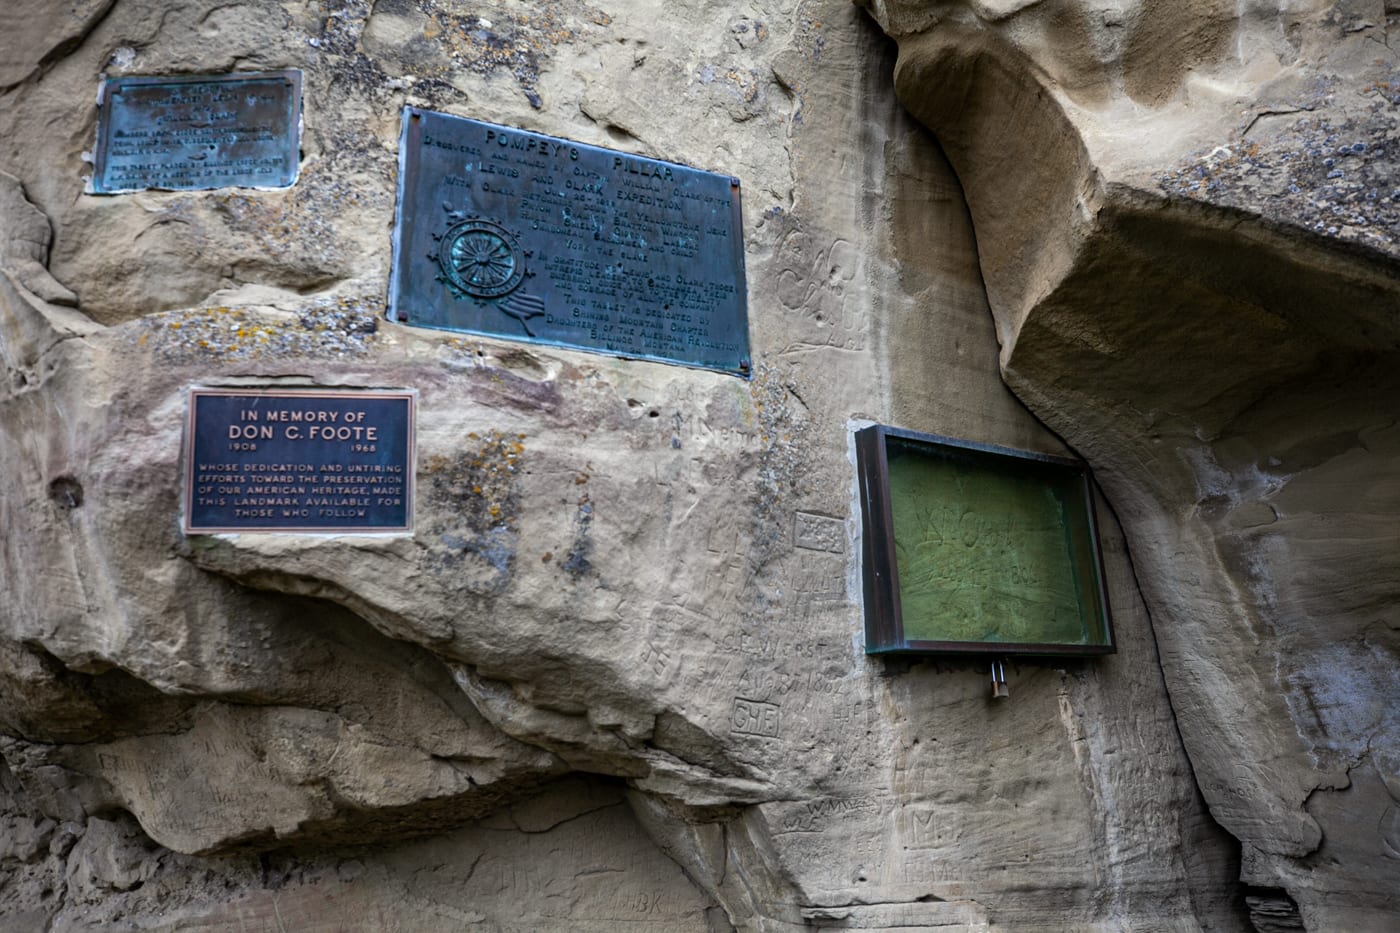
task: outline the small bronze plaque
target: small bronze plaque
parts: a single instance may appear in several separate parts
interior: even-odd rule
[[[102,87],[92,192],[106,194],[152,189],[191,190],[230,187],[286,188],[294,183],[298,172],[301,113],[300,75],[297,71],[209,76],[108,78]]]
[[[263,391],[191,389],[187,427],[183,530],[188,534],[231,532],[326,532],[357,533],[410,531],[412,524],[414,465],[414,393],[406,391]]]
[[[405,108],[389,316],[411,324],[750,375],[750,366],[739,181],[729,176],[465,118]]]

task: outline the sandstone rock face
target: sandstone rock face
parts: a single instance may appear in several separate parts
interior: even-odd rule
[[[15,7],[37,36],[6,58],[0,114],[0,528],[0,927],[30,927],[532,929],[1070,928],[1231,929],[1304,920],[1314,928],[1381,926],[1395,862],[1394,598],[1393,375],[1394,215],[1380,190],[1365,220],[1315,229],[1317,202],[1352,204],[1282,155],[1331,134],[1343,170],[1379,180],[1390,89],[1375,59],[1387,13],[1353,4],[1276,14],[1160,4],[877,4],[869,15],[841,0],[551,2],[118,0],[72,7],[60,24],[38,3]],[[385,319],[400,111],[408,103],[733,174],[742,178],[753,379],[408,327]],[[871,421],[1055,453],[1068,441],[1101,471],[1105,558],[1120,653],[1102,660],[1014,665],[1010,700],[992,702],[981,669],[865,656],[851,429]],[[419,393],[415,532],[394,536],[182,535],[179,520],[183,423],[189,387],[409,387]],[[99,76],[284,70],[303,71],[306,114],[299,182],[287,189],[84,195]],[[1255,155],[1236,145],[1221,82],[1232,75],[1249,100],[1313,94],[1297,113],[1251,114]]]
[[[937,134],[967,192],[1007,381],[1043,419],[1093,463],[1125,526],[1183,740],[1213,817],[1243,844],[1243,880],[1264,890],[1251,902],[1259,925],[1300,919],[1310,929],[1386,928],[1394,923],[1396,719],[1390,709],[1396,674],[1395,419],[1396,307],[1400,304],[1400,195],[1395,168],[1400,135],[1397,61],[1390,48],[1400,21],[1393,3],[1110,4],[870,3],[870,9],[901,46],[896,81],[902,101]]]
[[[644,931],[731,930],[721,910],[661,854],[634,819],[618,787],[570,778],[536,799],[446,833],[384,849],[354,848],[328,853],[206,859],[181,855],[154,845],[128,815],[63,822],[12,815],[17,807],[29,807],[7,771],[0,773],[7,826],[2,929],[19,931],[43,928],[90,930],[139,928],[153,930],[290,929],[315,931],[345,929],[431,929],[519,931],[567,928],[593,932],[625,927]]]

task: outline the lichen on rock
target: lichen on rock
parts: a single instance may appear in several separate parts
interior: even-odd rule
[[[1392,919],[1400,829],[1395,716],[1396,491],[1397,73],[1386,43],[1398,14],[1379,2],[1222,3],[767,0],[535,2],[120,0],[0,13],[23,37],[0,71],[0,593],[0,927],[407,926],[417,929],[862,929],[1385,928]],[[751,362],[747,377],[488,336],[413,327],[386,317],[402,110],[410,104],[740,177]],[[1101,487],[1100,530],[1118,654],[1009,663],[1011,698],[992,700],[981,660],[868,657],[863,650],[862,519],[851,432],[872,422],[1090,460]],[[179,519],[190,388],[404,390],[416,392],[413,529],[392,534],[184,534]],[[298,68],[306,97],[295,186],[86,195],[100,74],[218,74]]]

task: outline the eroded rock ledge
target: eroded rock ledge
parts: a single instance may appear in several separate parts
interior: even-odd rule
[[[1395,194],[1384,194],[1397,81],[1380,58],[1392,14],[1376,3],[1230,9],[1218,4],[871,3],[899,47],[898,66],[866,13],[841,0],[653,4],[359,0],[338,4],[121,1],[78,5],[0,75],[0,476],[0,820],[0,926],[232,925],[236,918],[360,922],[391,903],[420,928],[658,929],[1213,927],[1288,925],[1360,929],[1387,921],[1396,854],[1395,549]],[[742,176],[754,379],[409,328],[384,319],[399,113],[408,102]],[[981,670],[864,656],[849,429],[864,420],[1091,458],[1112,504],[1102,529],[1120,653],[1100,662],[1017,666],[1011,704],[990,702]],[[420,398],[416,531],[399,537],[182,536],[178,520],[182,419],[189,386],[414,387]],[[81,194],[98,74],[192,73],[300,68],[307,97],[301,180],[289,191],[154,192],[102,199]],[[1055,433],[1007,393],[1002,376]]]
[[[966,190],[1007,381],[1041,418],[1091,461],[1125,525],[1184,741],[1212,815],[1244,845],[1244,881],[1289,894],[1309,929],[1383,925],[1400,867],[1382,853],[1393,846],[1396,718],[1385,711],[1397,670],[1395,517],[1400,495],[1396,482],[1400,282],[1400,105],[1397,60],[1388,43],[1400,30],[1400,15],[1383,3],[1225,4],[868,3],[868,7],[901,47],[895,82],[902,102],[935,132]]]

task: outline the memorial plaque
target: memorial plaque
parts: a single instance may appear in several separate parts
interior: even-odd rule
[[[239,186],[273,188],[293,185],[298,172],[301,99],[299,71],[208,76],[154,77],[124,77],[108,79],[102,85],[92,192],[106,194],[152,189],[191,190]]]
[[[867,652],[957,652],[1002,655],[1106,654],[1115,651],[1105,594],[1089,474],[1081,461],[875,426],[856,433],[862,506]]]
[[[749,376],[750,370],[739,181],[729,176],[465,118],[406,107],[404,114],[394,259],[389,298],[390,317],[410,324],[688,365]]]
[[[412,526],[414,467],[414,393],[406,391],[262,391],[191,389],[186,436],[184,527],[186,534],[230,532],[319,532],[364,533],[410,531]]]

